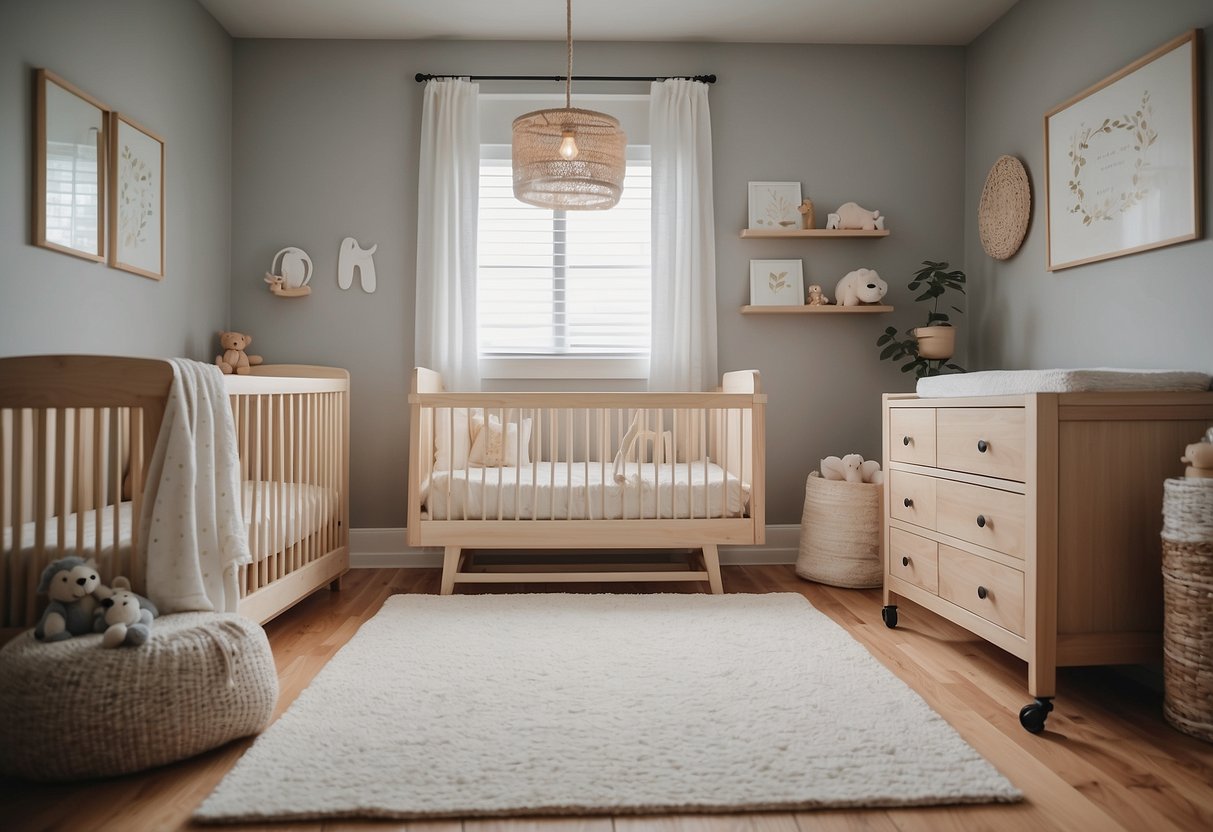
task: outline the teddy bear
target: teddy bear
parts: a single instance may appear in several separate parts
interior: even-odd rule
[[[1213,442],[1203,440],[1187,446],[1181,461],[1187,464],[1185,476],[1191,478],[1213,478]],[[1210,429],[1210,434],[1213,434],[1213,429]]]
[[[259,365],[264,361],[261,355],[248,355],[244,351],[253,341],[252,336],[232,331],[222,331],[218,333],[221,346],[224,350],[223,354],[216,357],[215,363],[224,374],[249,374],[251,366]]]
[[[863,303],[879,303],[887,293],[888,289],[887,283],[881,279],[877,272],[871,269],[861,268],[848,273],[838,282],[835,292],[837,306],[857,306]]]
[[[865,209],[853,202],[848,202],[839,207],[835,212],[828,215],[826,229],[884,230],[884,218],[879,211],[870,211]]]
[[[154,604],[147,599],[131,591],[129,580],[121,576],[115,578],[110,596],[104,599],[94,612],[93,631],[103,633],[102,647],[112,648],[124,645],[141,646],[149,640],[151,633],[151,624],[158,611]]]
[[[827,480],[844,481],[858,483],[874,483],[878,484],[883,482],[883,473],[880,469],[880,463],[874,460],[864,460],[859,454],[849,454],[840,458],[836,456],[828,456],[820,461],[821,473],[823,478]]]
[[[112,591],[101,584],[95,562],[74,556],[68,556],[52,562],[42,572],[37,589],[38,593],[48,595],[49,603],[35,628],[35,638],[42,641],[58,641],[92,632],[94,614],[99,597],[108,597]]]
[[[807,305],[814,306],[823,306],[829,304],[829,299],[823,294],[821,285],[812,284],[808,288],[808,296]]]

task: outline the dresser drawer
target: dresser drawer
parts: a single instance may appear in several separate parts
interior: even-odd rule
[[[936,522],[936,480],[931,477],[895,470],[889,472],[890,480],[890,499],[889,512],[891,517],[929,529],[934,529]]]
[[[899,529],[891,529],[888,566],[889,574],[922,588],[932,593],[938,593],[937,543]]]
[[[1019,481],[1025,481],[1026,436],[1025,427],[1025,411],[1021,408],[940,408],[936,414],[936,429],[937,465],[941,468]]]
[[[935,410],[928,408],[889,408],[889,439],[891,460],[934,467],[936,463],[936,422]]]
[[[937,554],[938,570],[938,592],[939,596],[975,614],[1020,636],[1024,634],[1025,607],[1024,600],[1024,573],[1020,571],[940,543]]]
[[[939,532],[1023,559],[1025,555],[1025,495],[975,485],[940,479],[936,481],[936,528]]]

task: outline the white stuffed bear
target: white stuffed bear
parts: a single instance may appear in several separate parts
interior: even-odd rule
[[[823,479],[861,483],[874,483],[878,484],[883,482],[883,473],[880,469],[880,463],[874,460],[864,460],[859,454],[849,454],[840,458],[836,456],[824,457],[820,462]]]
[[[870,211],[863,208],[854,202],[848,202],[839,207],[836,212],[828,214],[826,229],[884,230],[884,218],[879,211]]]
[[[145,644],[150,638],[152,621],[158,611],[151,602],[131,591],[129,581],[123,577],[116,577],[111,595],[103,600],[95,612],[94,632],[103,632],[102,647],[111,648],[127,644],[138,646]]]
[[[882,280],[876,271],[870,269],[862,268],[848,273],[838,282],[835,292],[837,306],[856,306],[862,303],[878,303],[886,296],[888,289],[887,283]]]

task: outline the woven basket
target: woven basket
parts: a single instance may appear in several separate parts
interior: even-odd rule
[[[45,781],[63,781],[124,774],[186,758],[261,730],[271,719],[279,688],[272,654],[263,628],[239,615],[193,612],[165,616],[154,621],[150,641],[141,647],[102,648],[99,633],[51,643],[38,642],[28,630],[0,649],[0,774]]]
[[[1162,568],[1164,589],[1164,717],[1180,731],[1213,743],[1213,479],[1168,479],[1165,484]]]
[[[846,588],[866,588],[880,586],[882,582],[881,539],[881,508],[883,488],[878,484],[824,480],[814,471],[807,479],[796,572],[801,577],[818,582]]]

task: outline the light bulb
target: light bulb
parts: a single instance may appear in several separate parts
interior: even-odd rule
[[[571,160],[577,157],[579,152],[575,139],[574,134],[572,130],[564,130],[562,133],[562,138],[558,152],[565,160]]]

